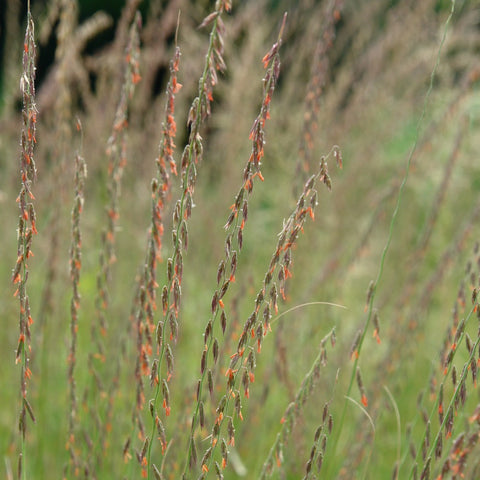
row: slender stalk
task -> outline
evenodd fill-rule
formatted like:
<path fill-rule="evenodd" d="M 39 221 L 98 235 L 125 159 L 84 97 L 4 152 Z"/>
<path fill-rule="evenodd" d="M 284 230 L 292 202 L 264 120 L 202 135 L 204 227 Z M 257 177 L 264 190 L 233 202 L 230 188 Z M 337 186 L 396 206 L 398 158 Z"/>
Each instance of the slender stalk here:
<path fill-rule="evenodd" d="M 155 382 L 154 396 L 150 403 L 150 411 L 152 418 L 150 434 L 145 440 L 144 449 L 146 444 L 145 460 L 148 480 L 150 480 L 153 470 L 152 449 L 155 430 L 162 425 L 157 411 L 160 397 L 164 397 L 162 406 L 167 418 L 170 414 L 170 404 L 168 383 L 173 373 L 173 356 L 171 347 L 167 339 L 166 332 L 168 324 L 171 334 L 171 340 L 176 340 L 178 333 L 178 321 L 181 299 L 181 288 L 183 268 L 183 257 L 182 252 L 188 248 L 188 238 L 187 221 L 192 214 L 193 198 L 197 174 L 197 166 L 201 161 L 203 154 L 202 140 L 200 134 L 200 129 L 204 120 L 212 113 L 210 104 L 213 99 L 213 88 L 217 82 L 217 70 L 224 71 L 226 67 L 223 60 L 223 43 L 222 36 L 224 28 L 221 14 L 230 8 L 229 2 L 218 1 L 214 12 L 205 18 L 201 25 L 202 27 L 211 23 L 212 27 L 203 71 L 199 84 L 198 96 L 194 100 L 190 109 L 188 120 L 190 128 L 189 141 L 184 150 L 181 163 L 181 195 L 175 206 L 174 215 L 173 238 L 173 254 L 167 261 L 167 276 L 168 284 L 162 288 L 162 299 L 163 317 L 158 323 L 156 329 L 157 346 L 159 350 L 157 357 L 153 360 L 152 366 L 158 374 L 158 378 Z M 166 374 L 163 374 L 163 361 L 166 356 Z M 162 451 L 166 450 L 166 443 L 162 443 Z"/>
<path fill-rule="evenodd" d="M 36 216 L 33 201 L 32 185 L 36 178 L 36 168 L 34 158 L 34 146 L 36 142 L 36 126 L 37 110 L 35 102 L 35 65 L 36 49 L 34 37 L 34 23 L 28 2 L 27 19 L 27 25 L 23 49 L 23 72 L 20 82 L 23 101 L 23 125 L 21 137 L 20 173 L 21 179 L 21 188 L 17 200 L 19 211 L 17 258 L 12 277 L 13 284 L 18 285 L 14 295 L 19 299 L 19 336 L 15 362 L 21 364 L 20 390 L 21 398 L 19 425 L 20 441 L 20 453 L 18 463 L 18 477 L 26 480 L 28 476 L 26 464 L 27 451 L 26 446 L 27 414 L 34 423 L 35 417 L 27 396 L 28 382 L 32 374 L 30 366 L 31 350 L 31 326 L 33 322 L 27 290 L 27 284 L 29 273 L 27 262 L 33 254 L 31 248 L 33 236 L 37 233 L 36 224 Z"/>

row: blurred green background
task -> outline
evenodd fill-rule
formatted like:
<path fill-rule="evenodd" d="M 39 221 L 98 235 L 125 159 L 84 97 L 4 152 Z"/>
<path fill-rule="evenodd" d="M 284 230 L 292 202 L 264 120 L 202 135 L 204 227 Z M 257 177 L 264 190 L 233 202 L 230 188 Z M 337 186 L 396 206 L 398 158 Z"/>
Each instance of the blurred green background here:
<path fill-rule="evenodd" d="M 293 278 L 279 312 L 309 302 L 324 301 L 342 304 L 346 309 L 316 305 L 300 307 L 276 321 L 257 358 L 256 380 L 237 429 L 235 454 L 224 478 L 239 478 L 242 464 L 249 479 L 257 476 L 279 429 L 282 415 L 316 356 L 322 339 L 335 325 L 337 340 L 285 448 L 285 462 L 277 478 L 302 478 L 324 403 L 329 401 L 335 424 L 329 446 L 334 444 L 352 367 L 350 351 L 355 334 L 365 323 L 366 292 L 370 281 L 376 277 L 408 156 L 418 140 L 375 302 L 380 317 L 380 345 L 368 330 L 360 365 L 375 429 L 374 436 L 362 410 L 349 403 L 344 429 L 335 452 L 328 449 L 320 478 L 390 478 L 400 448 L 402 478 L 407 478 L 413 462 L 408 452 L 410 440 L 420 449 L 424 426 L 418 412 L 434 408 L 436 389 L 430 396 L 429 384 L 442 381 L 439 355 L 451 324 L 455 304 L 464 317 L 469 309 L 472 285 L 478 283 L 477 257 L 472 253 L 479 236 L 479 76 L 480 23 L 478 2 L 456 2 L 423 122 L 418 124 L 450 7 L 449 1 L 342 1 L 234 1 L 232 13 L 224 16 L 226 71 L 215 90 L 212 115 L 203 126 L 204 160 L 199 166 L 194 209 L 189 225 L 189 250 L 185 255 L 179 342 L 175 348 L 175 375 L 171 384 L 172 416 L 165 425 L 173 444 L 166 458 L 166 478 L 178 478 L 187 438 L 194 392 L 218 264 L 223 255 L 225 223 L 252 147 L 248 136 L 262 99 L 263 57 L 276 38 L 284 10 L 289 12 L 281 53 L 281 74 L 266 127 L 263 181 L 255 184 L 236 280 L 225 301 L 231 322 L 242 326 L 252 309 L 284 221 L 295 206 L 299 188 L 333 145 L 339 145 L 345 162 L 342 171 L 329 159 L 333 191 L 319 186 L 315 223 L 309 223 L 294 252 Z M 74 2 L 32 2 L 38 46 L 37 104 L 39 112 L 36 153 L 38 180 L 34 186 L 38 234 L 34 239 L 28 287 L 33 316 L 31 401 L 38 417 L 27 438 L 27 461 L 31 478 L 60 478 L 69 458 L 65 449 L 68 415 L 67 365 L 71 288 L 69 279 L 70 213 L 73 202 L 73 158 L 80 145 L 79 135 L 72 131 L 76 115 L 84 127 L 83 152 L 88 170 L 82 226 L 83 243 L 77 379 L 78 399 L 92 382 L 86 361 L 91 348 L 90 328 L 95 319 L 96 279 L 108 198 L 106 149 L 123 78 L 125 36 L 120 27 L 128 16 L 123 2 L 79 2 L 75 14 Z M 129 120 L 126 169 L 122 181 L 116 241 L 116 262 L 112 267 L 104 379 L 119 375 L 120 387 L 115 395 L 112 431 L 97 478 L 141 478 L 135 458 L 125 465 L 122 455 L 134 400 L 135 337 L 129 326 L 136 275 L 143 262 L 150 215 L 150 189 L 160 137 L 169 61 L 173 53 L 178 10 L 182 10 L 177 39 L 182 52 L 178 81 L 184 85 L 176 99 L 178 163 L 188 137 L 187 114 L 198 87 L 208 41 L 208 29 L 197 29 L 214 2 L 181 0 L 154 2 L 137 2 L 143 17 L 140 64 L 141 80 L 132 99 Z M 16 259 L 21 113 L 20 81 L 25 2 L 7 1 L 1 4 L 0 220 L 2 225 L 0 362 L 2 367 L 0 395 L 0 447 L 7 477 L 15 471 L 18 452 L 19 368 L 13 364 L 18 334 L 18 304 L 9 278 Z M 66 78 L 58 77 L 58 11 L 71 12 L 68 49 L 72 52 Z M 455 421 L 459 432 L 477 427 L 467 422 L 478 402 L 478 388 L 469 381 L 467 405 Z M 165 214 L 164 259 L 171 254 L 171 214 L 181 188 L 176 178 Z M 382 387 L 387 386 L 399 410 L 401 443 L 397 440 L 395 408 Z M 309 117 L 308 91 L 315 97 L 316 119 Z M 157 281 L 160 287 L 166 282 L 166 264 L 161 263 Z M 456 359 L 460 372 L 466 355 L 463 344 Z M 312 142 L 306 159 L 302 154 L 307 132 Z M 467 328 L 475 342 L 478 332 L 473 318 Z M 468 474 L 475 479 L 478 460 L 470 461 Z M 108 399 L 98 398 L 98 411 L 108 409 Z M 232 353 L 233 343 L 226 340 L 225 362 Z M 473 283 L 465 272 L 467 262 L 472 261 Z M 85 413 L 79 413 L 80 422 L 93 423 Z M 457 298 L 464 288 L 467 307 Z M 360 401 L 359 389 L 353 388 L 354 399 Z M 442 464 L 439 460 L 431 470 L 437 473 Z"/>

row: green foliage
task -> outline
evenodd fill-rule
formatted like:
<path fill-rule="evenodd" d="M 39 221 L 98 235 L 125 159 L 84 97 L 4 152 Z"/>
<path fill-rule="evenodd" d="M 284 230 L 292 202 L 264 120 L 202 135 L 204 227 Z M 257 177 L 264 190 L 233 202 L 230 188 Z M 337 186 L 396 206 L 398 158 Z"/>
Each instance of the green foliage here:
<path fill-rule="evenodd" d="M 113 24 L 106 16 L 78 20 L 76 0 L 49 3 L 51 17 L 34 11 L 36 42 L 40 51 L 54 35 L 57 49 L 51 73 L 37 81 L 35 96 L 21 71 L 20 58 L 5 58 L 5 65 L 18 64 L 23 89 L 19 98 L 6 75 L 2 89 L 6 96 L 0 120 L 0 213 L 3 235 L 0 361 L 4 367 L 0 393 L 0 445 L 7 479 L 16 478 L 18 465 L 22 466 L 21 478 L 223 478 L 415 478 L 450 478 L 456 474 L 475 479 L 479 469 L 477 441 L 480 429 L 476 375 L 479 354 L 478 311 L 479 246 L 478 81 L 470 9 L 462 2 L 449 22 L 450 2 L 335 1 L 269 2 L 218 2 L 210 9 L 190 0 L 143 3 L 130 0 Z M 114 40 L 96 51 L 95 39 L 108 28 L 115 30 Z M 32 75 L 33 48 L 25 50 L 24 68 Z M 38 178 L 27 165 L 32 145 Z M 142 23 L 135 12 L 142 3 Z M 23 115 L 14 108 L 23 103 Z"/>

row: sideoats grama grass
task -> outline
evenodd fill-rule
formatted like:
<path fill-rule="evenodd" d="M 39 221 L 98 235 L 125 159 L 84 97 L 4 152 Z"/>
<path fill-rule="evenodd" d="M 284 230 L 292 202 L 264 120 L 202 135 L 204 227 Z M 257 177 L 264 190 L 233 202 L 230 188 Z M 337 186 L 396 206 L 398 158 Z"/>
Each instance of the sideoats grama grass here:
<path fill-rule="evenodd" d="M 480 361 L 478 292 L 480 275 L 478 134 L 478 30 L 475 7 L 467 2 L 411 2 L 328 0 L 292 2 L 214 2 L 126 0 L 117 13 L 98 12 L 86 17 L 84 2 L 52 0 L 45 5 L 8 2 L 5 11 L 5 40 L 1 89 L 0 157 L 17 160 L 1 163 L 0 203 L 5 234 L 3 319 L 0 355 L 5 368 L 0 393 L 0 439 L 6 478 L 320 478 L 478 478 L 480 419 L 477 373 Z M 24 17 L 24 42 L 20 37 L 19 19 Z"/>

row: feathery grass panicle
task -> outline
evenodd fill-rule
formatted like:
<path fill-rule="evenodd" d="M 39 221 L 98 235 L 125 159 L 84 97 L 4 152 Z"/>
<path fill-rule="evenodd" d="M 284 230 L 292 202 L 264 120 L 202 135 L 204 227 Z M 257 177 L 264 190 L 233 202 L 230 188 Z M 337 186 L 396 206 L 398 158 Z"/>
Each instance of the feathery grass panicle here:
<path fill-rule="evenodd" d="M 254 309 L 245 323 L 237 344 L 236 351 L 230 358 L 229 366 L 225 372 L 226 382 L 224 392 L 215 410 L 216 416 L 209 438 L 210 446 L 206 448 L 201 463 L 202 475 L 206 475 L 210 469 L 217 446 L 221 444 L 221 457 L 222 469 L 226 468 L 228 461 L 228 446 L 235 446 L 235 433 L 234 420 L 243 420 L 242 409 L 242 393 L 238 384 L 241 378 L 244 399 L 249 399 L 249 387 L 255 378 L 256 356 L 260 354 L 263 340 L 271 329 L 271 318 L 278 313 L 277 297 L 279 293 L 286 300 L 285 290 L 288 279 L 292 277 L 292 268 L 293 264 L 292 251 L 308 217 L 314 218 L 314 210 L 317 204 L 317 192 L 315 188 L 316 180 L 322 181 L 330 190 L 331 184 L 325 156 L 321 158 L 318 174 L 310 176 L 306 184 L 294 210 L 288 219 L 284 224 L 268 269 L 264 277 L 262 288 L 258 291 L 254 303 Z M 190 439 L 190 449 L 195 449 L 193 434 Z M 215 461 L 216 471 L 219 465 Z M 272 51 L 278 54 L 275 47 Z M 227 424 L 225 432 L 225 421 Z"/>
<path fill-rule="evenodd" d="M 82 260 L 82 239 L 80 225 L 80 221 L 83 210 L 85 181 L 87 174 L 87 170 L 86 163 L 82 155 L 82 147 L 83 138 L 81 137 L 79 149 L 75 157 L 75 174 L 74 185 L 75 191 L 74 202 L 72 210 L 71 227 L 70 264 L 70 273 L 72 285 L 72 296 L 70 306 L 70 348 L 68 356 L 68 361 L 69 403 L 70 407 L 68 431 L 66 446 L 69 456 L 69 463 L 67 467 L 76 477 L 79 473 L 80 466 L 76 451 L 76 434 L 78 430 L 77 417 L 78 404 L 75 372 L 77 361 L 76 357 L 78 341 L 77 335 L 78 331 L 78 316 L 81 298 L 79 290 L 79 286 Z M 77 118 L 77 130 L 83 135 L 81 123 Z"/>
<path fill-rule="evenodd" d="M 203 155 L 203 147 L 200 128 L 211 113 L 211 103 L 213 99 L 213 90 L 218 81 L 217 71 L 224 72 L 226 68 L 223 58 L 224 50 L 224 42 L 223 38 L 225 27 L 221 16 L 224 11 L 229 11 L 231 7 L 230 2 L 218 0 L 214 11 L 206 17 L 200 25 L 200 29 L 212 24 L 209 43 L 202 75 L 200 79 L 198 93 L 193 101 L 188 115 L 187 124 L 190 130 L 188 142 L 183 151 L 180 170 L 181 182 L 181 196 L 176 202 L 174 208 L 172 233 L 173 253 L 167 260 L 167 284 L 162 287 L 162 318 L 156 325 L 157 352 L 151 361 L 153 376 L 153 398 L 149 404 L 152 420 L 151 433 L 145 440 L 147 446 L 139 457 L 144 474 L 150 479 L 154 468 L 152 461 L 152 449 L 155 430 L 165 431 L 158 409 L 158 404 L 161 396 L 164 417 L 169 417 L 171 409 L 169 389 L 169 383 L 173 374 L 174 360 L 171 342 L 176 342 L 179 329 L 178 321 L 181 304 L 181 288 L 183 273 L 183 253 L 188 247 L 188 232 L 187 223 L 192 213 L 194 195 L 197 176 L 197 167 L 201 162 Z M 162 147 L 162 151 L 172 169 L 171 156 L 173 146 L 170 142 L 174 129 L 173 117 L 168 111 L 171 101 L 170 96 L 167 100 L 167 121 L 166 126 L 168 134 Z M 163 453 L 166 449 L 167 441 L 162 433 L 159 437 Z M 171 87 L 173 91 L 179 87 L 174 76 Z M 160 158 L 160 167 L 166 161 Z M 166 333 L 167 327 L 170 333 L 168 338 Z"/>
<path fill-rule="evenodd" d="M 19 301 L 19 336 L 15 361 L 21 365 L 20 390 L 21 396 L 21 403 L 18 427 L 21 438 L 21 451 L 18 462 L 18 478 L 27 478 L 26 457 L 26 450 L 27 414 L 34 423 L 35 415 L 28 399 L 28 383 L 32 374 L 30 362 L 31 354 L 31 327 L 33 322 L 27 287 L 29 272 L 27 261 L 33 256 L 32 247 L 33 235 L 37 234 L 35 208 L 34 210 L 32 187 L 37 175 L 34 157 L 34 148 L 36 141 L 36 132 L 37 110 L 35 100 L 35 70 L 36 48 L 34 34 L 34 22 L 28 4 L 27 22 L 23 50 L 23 71 L 20 82 L 23 104 L 22 114 L 23 120 L 21 139 L 20 170 L 21 187 L 17 201 L 20 211 L 18 229 L 17 259 L 12 276 L 13 283 L 16 287 L 15 295 Z"/>
<path fill-rule="evenodd" d="M 263 181 L 261 170 L 261 161 L 264 155 L 264 130 L 266 121 L 269 117 L 270 104 L 280 71 L 279 49 L 286 20 L 285 14 L 277 41 L 263 58 L 263 62 L 266 73 L 263 80 L 263 98 L 259 113 L 253 123 L 250 133 L 250 139 L 252 143 L 252 149 L 243 174 L 243 183 L 235 198 L 235 202 L 231 207 L 231 212 L 224 227 L 227 232 L 224 251 L 224 258 L 220 261 L 217 271 L 217 288 L 214 293 L 211 302 L 211 318 L 206 325 L 203 337 L 204 349 L 201 356 L 200 371 L 201 376 L 197 383 L 196 400 L 193 413 L 187 458 L 185 463 L 184 474 L 195 465 L 194 457 L 196 449 L 195 442 L 196 431 L 199 425 L 203 428 L 205 423 L 204 416 L 204 407 L 203 392 L 206 381 L 211 396 L 214 388 L 214 372 L 219 356 L 219 343 L 216 332 L 219 317 L 222 334 L 225 335 L 228 319 L 225 311 L 224 298 L 235 279 L 238 258 L 243 247 L 243 234 L 248 218 L 248 198 L 253 191 L 254 181 L 256 177 Z M 227 458 L 225 448 L 222 464 L 222 469 L 226 467 Z M 202 471 L 206 468 L 202 465 Z"/>
<path fill-rule="evenodd" d="M 182 86 L 178 81 L 177 75 L 179 70 L 180 48 L 176 45 L 174 55 L 170 63 L 170 77 L 166 89 L 165 116 L 161 129 L 161 137 L 159 147 L 159 153 L 156 159 L 157 174 L 151 181 L 151 223 L 148 233 L 145 263 L 137 281 L 138 296 L 134 318 L 134 327 L 137 337 L 137 351 L 135 371 L 135 376 L 137 384 L 135 406 L 132 419 L 139 428 L 139 437 L 145 440 L 145 433 L 141 416 L 145 403 L 145 396 L 143 380 L 143 376 L 150 376 L 150 386 L 153 387 L 159 384 L 158 361 L 154 360 L 150 368 L 149 360 L 152 356 L 155 348 L 159 354 L 158 336 L 154 339 L 156 326 L 154 317 L 157 310 L 157 266 L 162 257 L 162 244 L 164 229 L 163 217 L 166 203 L 170 194 L 171 186 L 171 180 L 170 175 L 177 175 L 176 163 L 173 156 L 175 147 L 176 125 L 174 114 L 175 110 L 175 96 Z M 163 453 L 167 447 L 165 432 L 161 419 L 156 414 L 155 418 Z M 177 336 L 175 328 L 171 333 L 173 338 Z M 188 244 L 187 235 L 185 237 L 185 248 Z M 126 441 L 130 445 L 131 437 Z"/>

